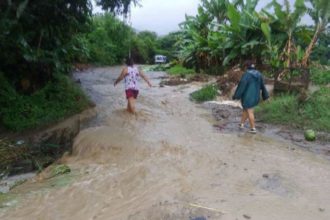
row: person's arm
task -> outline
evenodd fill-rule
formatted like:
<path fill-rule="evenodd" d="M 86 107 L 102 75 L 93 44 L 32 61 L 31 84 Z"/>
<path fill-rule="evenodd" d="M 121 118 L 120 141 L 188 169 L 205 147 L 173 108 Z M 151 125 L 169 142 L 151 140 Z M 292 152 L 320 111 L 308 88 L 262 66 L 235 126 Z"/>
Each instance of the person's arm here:
<path fill-rule="evenodd" d="M 122 72 L 121 73 L 114 83 L 114 86 L 116 86 L 120 81 L 124 79 L 124 77 L 128 74 L 127 69 L 128 68 L 123 68 Z"/>
<path fill-rule="evenodd" d="M 269 94 L 264 84 L 264 81 L 262 76 L 261 78 L 261 86 L 262 96 L 263 100 L 267 100 L 269 98 Z"/>
<path fill-rule="evenodd" d="M 246 88 L 247 84 L 248 81 L 247 76 L 248 75 L 244 74 L 241 79 L 236 89 L 234 96 L 232 97 L 234 100 L 238 100 L 241 99 L 242 96 Z"/>
<path fill-rule="evenodd" d="M 139 73 L 140 75 L 145 81 L 148 85 L 150 87 L 152 87 L 152 85 L 149 80 L 145 75 L 141 69 L 139 69 Z"/>

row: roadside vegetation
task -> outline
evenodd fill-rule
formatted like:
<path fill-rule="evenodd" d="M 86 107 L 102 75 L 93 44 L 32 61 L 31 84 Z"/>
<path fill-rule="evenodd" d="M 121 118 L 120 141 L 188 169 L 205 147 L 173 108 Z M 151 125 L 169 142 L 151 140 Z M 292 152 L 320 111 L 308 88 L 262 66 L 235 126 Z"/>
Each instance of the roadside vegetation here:
<path fill-rule="evenodd" d="M 89 0 L 77 1 L 73 4 L 66 4 L 61 1 L 41 1 L 37 2 L 28 0 L 20 1 L 13 0 L 0 3 L 0 32 L 0 75 L 1 79 L 0 86 L 0 127 L 8 130 L 21 131 L 55 122 L 87 108 L 89 101 L 80 89 L 71 79 L 70 74 L 73 69 L 73 64 L 90 63 L 98 65 L 108 65 L 121 64 L 128 53 L 130 47 L 138 62 L 147 63 L 152 62 L 152 57 L 157 51 L 158 45 L 165 40 L 156 41 L 157 35 L 151 32 L 145 32 L 137 33 L 130 27 L 114 15 L 127 14 L 129 5 L 137 3 L 137 0 L 126 1 L 118 0 L 102 0 L 97 3 L 110 13 L 92 15 L 92 7 Z"/>
<path fill-rule="evenodd" d="M 273 98 L 270 102 L 264 103 L 256 109 L 259 118 L 264 121 L 273 123 L 278 124 L 282 124 L 296 127 L 302 129 L 314 129 L 316 130 L 330 132 L 330 113 L 329 109 L 330 103 L 330 88 L 326 87 L 321 87 L 321 89 L 317 91 L 310 95 L 307 100 L 303 102 L 299 102 L 299 98 L 294 95 L 283 95 Z"/>
<path fill-rule="evenodd" d="M 168 69 L 169 70 L 165 71 L 171 75 L 184 75 L 182 76 L 186 75 L 195 74 L 195 71 L 192 69 L 186 68 L 181 65 L 178 64 L 174 66 Z"/>
<path fill-rule="evenodd" d="M 291 125 L 301 128 L 312 128 L 316 130 L 329 131 L 330 117 L 326 106 L 330 106 L 328 101 L 329 97 L 329 88 L 323 87 L 330 84 L 330 74 L 329 70 L 330 50 L 329 46 L 330 32 L 329 22 L 330 16 L 330 2 L 326 0 L 311 0 L 307 1 L 297 0 L 292 4 L 285 0 L 283 6 L 276 1 L 272 1 L 263 9 L 257 12 L 256 7 L 259 1 L 231 1 L 201 0 L 197 16 L 186 16 L 186 20 L 181 25 L 182 36 L 177 43 L 178 49 L 178 58 L 184 67 L 192 68 L 198 73 L 206 73 L 221 76 L 219 88 L 226 87 L 226 78 L 231 78 L 230 74 L 234 73 L 233 67 L 238 68 L 248 59 L 255 60 L 259 69 L 278 83 L 274 86 L 279 89 L 280 83 L 305 85 L 309 83 L 314 84 L 317 91 L 313 93 L 307 90 L 295 90 L 299 94 L 294 95 L 291 90 L 291 86 L 284 87 L 279 94 L 275 94 L 271 101 L 263 104 L 258 109 L 259 117 L 266 122 Z M 301 18 L 307 13 L 314 22 L 313 26 L 301 25 Z M 305 76 L 309 73 L 309 78 Z"/>
<path fill-rule="evenodd" d="M 317 68 L 315 67 L 311 69 L 311 81 L 316 88 L 316 92 L 306 91 L 302 91 L 299 93 L 283 93 L 272 98 L 271 101 L 261 104 L 256 110 L 258 117 L 263 121 L 278 124 L 282 124 L 295 127 L 301 129 L 313 129 L 317 131 L 321 131 L 330 132 L 330 111 L 328 110 L 330 105 L 330 72 L 328 67 L 321 67 Z"/>
<path fill-rule="evenodd" d="M 29 128 L 33 128 L 60 120 L 76 113 L 80 112 L 88 107 L 89 103 L 88 99 L 78 86 L 72 83 L 68 76 L 59 74 L 54 76 L 53 82 L 48 82 L 43 88 L 30 95 L 21 94 L 14 90 L 7 80 L 4 79 L 3 75 L 0 75 L 0 102 L 1 108 L 0 112 L 3 125 L 14 131 L 21 131 Z"/>
<path fill-rule="evenodd" d="M 217 87 L 214 85 L 207 85 L 205 86 L 199 90 L 196 91 L 190 94 L 192 100 L 193 100 L 197 102 L 202 102 L 214 100 L 218 94 Z"/>
<path fill-rule="evenodd" d="M 330 84 L 330 65 L 329 67 L 325 69 L 326 68 L 319 69 L 321 68 L 313 68 L 311 71 L 311 81 L 316 85 L 326 85 Z"/>

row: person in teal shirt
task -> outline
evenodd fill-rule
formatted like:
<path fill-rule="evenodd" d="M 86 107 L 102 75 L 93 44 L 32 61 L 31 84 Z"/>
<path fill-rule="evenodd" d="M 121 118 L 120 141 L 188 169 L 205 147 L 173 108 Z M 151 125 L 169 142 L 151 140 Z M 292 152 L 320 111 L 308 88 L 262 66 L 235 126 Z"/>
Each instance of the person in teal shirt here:
<path fill-rule="evenodd" d="M 247 61 L 246 64 L 247 69 L 240 80 L 240 81 L 233 97 L 234 100 L 241 100 L 241 102 L 243 109 L 240 126 L 243 130 L 246 119 L 249 119 L 250 127 L 250 133 L 256 133 L 255 122 L 254 112 L 253 108 L 259 103 L 260 99 L 260 92 L 261 90 L 263 100 L 267 100 L 269 97 L 269 95 L 264 84 L 263 77 L 261 73 L 255 69 L 255 64 L 251 61 Z"/>

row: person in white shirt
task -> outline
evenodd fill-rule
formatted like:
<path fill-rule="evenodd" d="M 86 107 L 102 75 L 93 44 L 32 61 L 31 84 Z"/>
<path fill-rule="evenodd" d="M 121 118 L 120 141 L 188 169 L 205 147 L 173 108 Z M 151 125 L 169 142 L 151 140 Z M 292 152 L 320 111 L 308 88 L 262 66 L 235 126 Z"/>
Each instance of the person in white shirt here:
<path fill-rule="evenodd" d="M 114 83 L 115 87 L 120 81 L 124 79 L 125 86 L 125 90 L 127 101 L 127 111 L 130 113 L 134 114 L 135 112 L 135 102 L 139 93 L 139 89 L 138 82 L 140 76 L 145 80 L 149 87 L 152 87 L 152 85 L 141 69 L 134 65 L 134 62 L 132 58 L 128 58 L 127 60 L 126 58 L 126 67 L 124 67 L 121 73 Z"/>

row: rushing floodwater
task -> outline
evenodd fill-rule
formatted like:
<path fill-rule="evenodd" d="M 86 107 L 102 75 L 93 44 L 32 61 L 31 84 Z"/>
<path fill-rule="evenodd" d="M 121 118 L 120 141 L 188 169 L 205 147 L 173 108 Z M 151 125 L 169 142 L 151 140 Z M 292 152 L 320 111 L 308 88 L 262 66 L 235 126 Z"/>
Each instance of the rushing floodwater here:
<path fill-rule="evenodd" d="M 159 87 L 149 88 L 141 81 L 141 90 L 137 105 L 138 113 L 135 117 L 125 112 L 126 102 L 122 85 L 113 88 L 113 81 L 119 75 L 120 68 L 97 68 L 76 75 L 87 92 L 97 104 L 98 115 L 75 139 L 72 156 L 63 158 L 62 162 L 68 164 L 73 170 L 71 174 L 50 180 L 43 180 L 42 175 L 34 180 L 15 188 L 13 192 L 16 197 L 7 207 L 0 209 L 0 219 L 29 219 L 34 220 L 63 219 L 82 220 L 89 219 L 116 220 L 202 220 L 210 219 L 229 220 L 251 219 L 256 220 L 330 220 L 330 162 L 320 156 L 298 149 L 292 151 L 290 143 L 276 141 L 261 134 L 254 135 L 246 134 L 221 134 L 212 127 L 210 115 L 208 111 L 189 101 L 189 93 L 195 90 L 200 85 L 196 84 L 174 87 Z M 162 73 L 147 73 L 155 86 L 159 84 Z"/>

